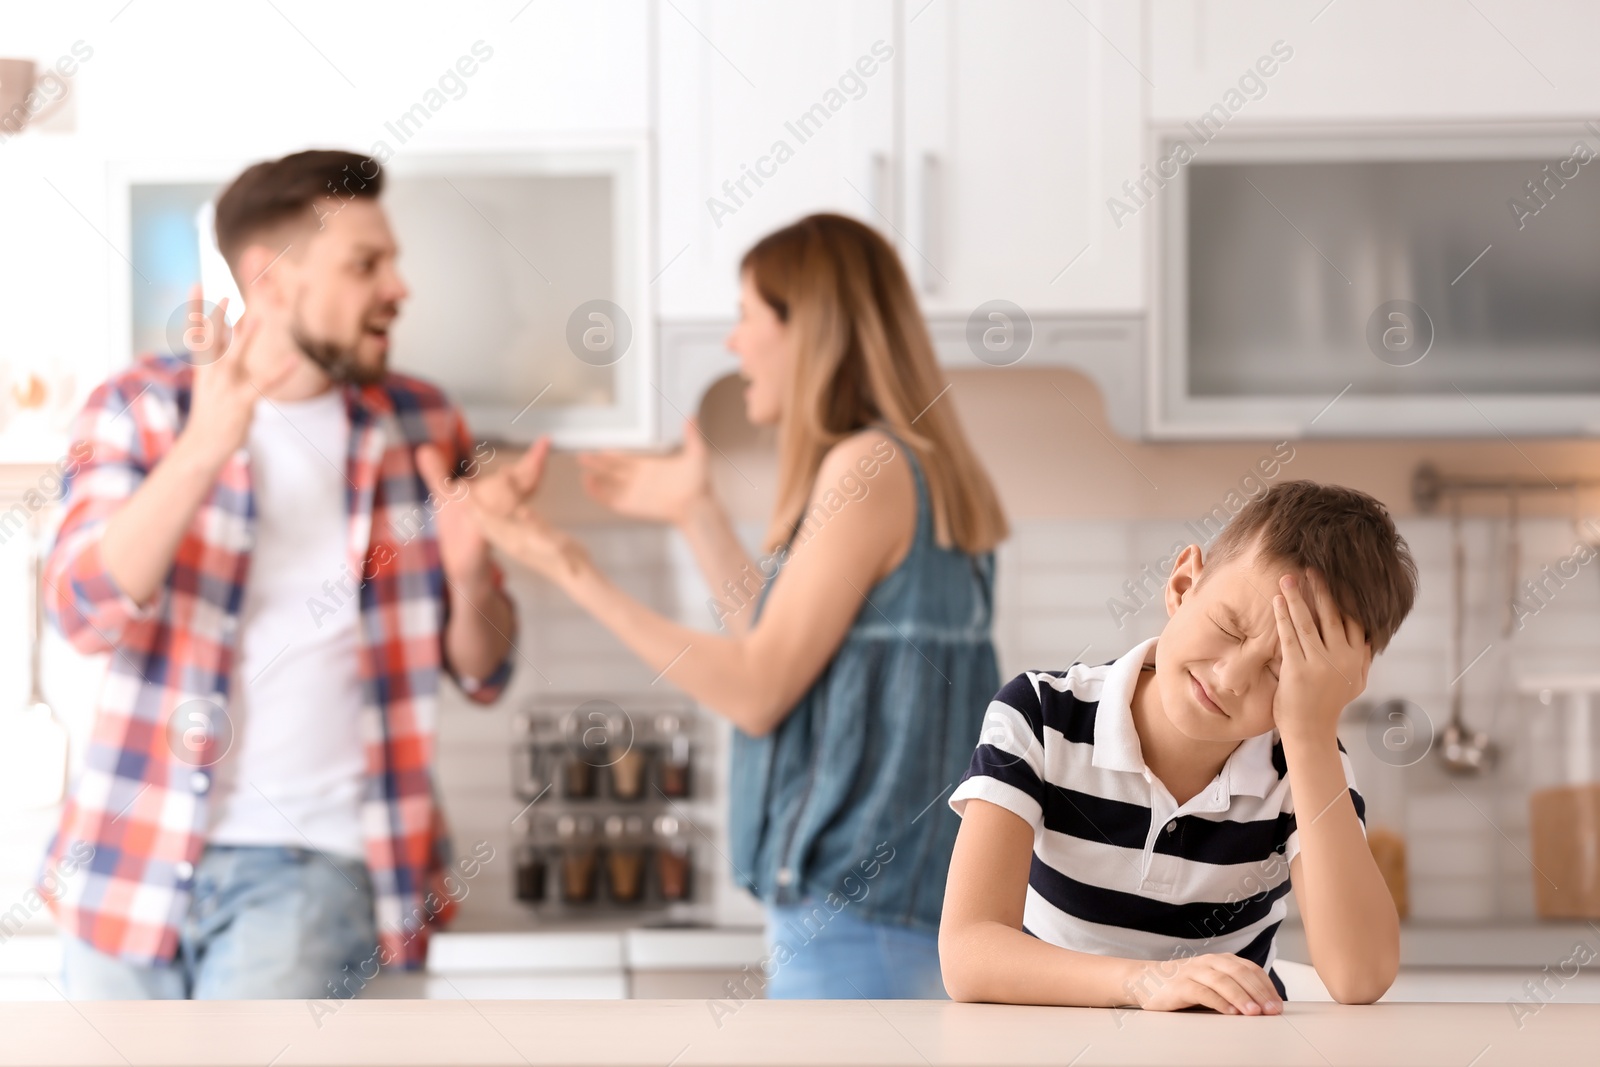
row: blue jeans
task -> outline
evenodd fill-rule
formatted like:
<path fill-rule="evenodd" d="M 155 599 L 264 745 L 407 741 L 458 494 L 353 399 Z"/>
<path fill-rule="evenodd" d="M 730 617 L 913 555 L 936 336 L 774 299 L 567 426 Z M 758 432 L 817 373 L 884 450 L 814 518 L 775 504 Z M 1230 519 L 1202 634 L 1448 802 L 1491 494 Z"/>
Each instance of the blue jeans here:
<path fill-rule="evenodd" d="M 210 846 L 197 866 L 189 913 L 180 928 L 178 955 L 168 966 L 141 967 L 100 952 L 76 937 L 65 936 L 63 977 L 70 1000 L 323 998 L 332 995 L 328 983 L 339 987 L 338 997 L 349 997 L 361 984 L 359 977 L 346 986 L 345 966 L 352 974 L 371 973 L 370 961 L 377 949 L 371 880 L 363 862 L 296 847 Z"/>
<path fill-rule="evenodd" d="M 765 971 L 772 975 L 764 990 L 768 999 L 947 999 L 940 971 L 937 933 L 914 930 L 903 926 L 862 920 L 853 915 L 848 901 L 836 914 L 825 902 L 809 898 L 794 906 L 767 906 L 766 940 L 770 962 Z M 789 951 L 779 949 L 780 941 Z"/>

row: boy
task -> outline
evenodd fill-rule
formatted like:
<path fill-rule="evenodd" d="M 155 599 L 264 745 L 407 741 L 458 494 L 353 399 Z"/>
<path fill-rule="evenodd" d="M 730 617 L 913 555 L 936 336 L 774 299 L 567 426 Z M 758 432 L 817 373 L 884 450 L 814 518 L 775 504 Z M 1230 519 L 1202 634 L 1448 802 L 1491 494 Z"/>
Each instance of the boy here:
<path fill-rule="evenodd" d="M 1290 883 L 1297 892 L 1312 961 L 1334 999 L 1347 1003 L 1375 1002 L 1396 977 L 1399 946 L 1397 910 L 1365 842 L 1362 803 L 1335 732 L 1342 709 L 1363 691 L 1373 654 L 1382 651 L 1413 605 L 1417 576 L 1408 549 L 1381 503 L 1356 490 L 1299 481 L 1277 485 L 1239 511 L 1208 552 L 1190 544 L 1177 558 L 1164 590 L 1169 619 L 1161 634 L 1106 665 L 1024 673 L 1003 687 L 992 703 L 966 776 L 947 802 L 963 818 L 950 867 L 940 931 L 940 962 L 947 990 L 955 1000 L 1178 1010 L 1201 1005 L 1229 1015 L 1280 1013 L 1283 987 L 1271 968 Z"/>

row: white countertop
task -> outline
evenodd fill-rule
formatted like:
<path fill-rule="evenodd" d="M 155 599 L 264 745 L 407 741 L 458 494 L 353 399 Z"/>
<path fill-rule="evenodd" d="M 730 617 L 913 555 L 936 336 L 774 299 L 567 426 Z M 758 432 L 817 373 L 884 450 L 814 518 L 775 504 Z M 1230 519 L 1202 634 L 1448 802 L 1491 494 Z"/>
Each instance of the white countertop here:
<path fill-rule="evenodd" d="M 437 974 L 479 974 L 515 971 L 525 973 L 568 973 L 576 971 L 709 969 L 734 971 L 760 960 L 764 954 L 764 936 L 760 928 L 638 927 L 526 931 L 442 932 L 432 936 L 427 970 Z M 56 974 L 60 967 L 60 940 L 56 934 L 28 934 L 0 940 L 0 975 Z"/>
<path fill-rule="evenodd" d="M 1584 943 L 1596 951 L 1596 963 L 1600 965 L 1600 925 L 1579 921 L 1498 921 L 1487 923 L 1427 923 L 1408 921 L 1401 923 L 1401 967 L 1506 968 L 1541 968 L 1570 958 L 1576 945 Z M 1285 922 L 1278 932 L 1277 943 L 1279 958 L 1309 960 L 1303 926 Z"/>
<path fill-rule="evenodd" d="M 1519 1025 L 1508 1011 L 1463 1004 L 1289 1004 L 1281 1017 L 1251 1017 L 913 1001 L 350 1001 L 319 1019 L 304 1001 L 0 1004 L 0 1065 L 273 1065 L 508 1065 L 589 1064 L 688 1067 L 707 1064 L 772 1065 L 946 1065 L 1062 1064 L 1313 1065 L 1435 1064 L 1450 1067 L 1587 1062 L 1600 1029 L 1600 1006 L 1551 1004 Z"/>
<path fill-rule="evenodd" d="M 478 974 L 502 972 L 553 973 L 593 970 L 736 970 L 759 961 L 764 954 L 763 933 L 757 928 L 639 927 L 510 931 L 441 932 L 432 938 L 428 970 L 441 974 Z M 1402 924 L 1402 967 L 1539 968 L 1567 959 L 1580 941 L 1600 949 L 1600 927 L 1585 922 L 1544 922 L 1477 924 Z M 0 975 L 55 974 L 59 967 L 59 938 L 49 933 L 11 937 L 0 944 Z M 1280 958 L 1307 960 L 1303 927 L 1285 922 L 1277 937 Z"/>

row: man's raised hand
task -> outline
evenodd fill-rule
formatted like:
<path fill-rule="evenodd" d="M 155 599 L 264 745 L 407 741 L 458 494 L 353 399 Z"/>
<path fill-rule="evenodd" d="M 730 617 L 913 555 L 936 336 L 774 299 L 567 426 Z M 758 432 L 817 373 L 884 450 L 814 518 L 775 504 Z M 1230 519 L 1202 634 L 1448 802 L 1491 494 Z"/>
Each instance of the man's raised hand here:
<path fill-rule="evenodd" d="M 183 333 L 188 350 L 183 357 L 195 367 L 189 417 L 180 439 L 210 464 L 219 468 L 247 439 L 254 406 L 261 393 L 250 377 L 247 356 L 259 332 L 259 321 L 246 313 L 234 329 L 225 320 L 227 297 L 217 304 L 208 317 L 198 284 L 191 289 L 189 304 L 189 328 Z"/>

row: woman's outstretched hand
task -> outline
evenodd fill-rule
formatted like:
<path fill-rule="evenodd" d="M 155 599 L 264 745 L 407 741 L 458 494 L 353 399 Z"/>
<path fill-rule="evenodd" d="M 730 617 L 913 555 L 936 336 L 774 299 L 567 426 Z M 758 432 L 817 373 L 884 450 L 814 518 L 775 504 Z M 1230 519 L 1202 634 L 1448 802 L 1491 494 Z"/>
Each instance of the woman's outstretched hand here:
<path fill-rule="evenodd" d="M 430 444 L 418 447 L 415 458 L 420 475 L 439 502 L 436 517 L 442 564 L 448 577 L 457 582 L 487 576 L 489 539 L 483 525 L 486 517 L 510 518 L 531 497 L 539 485 L 551 443 L 543 436 L 518 458 L 489 473 L 470 478 L 454 477 L 438 447 Z"/>
<path fill-rule="evenodd" d="M 590 560 L 582 544 L 543 518 L 529 503 L 541 481 L 550 449 L 549 438 L 541 437 L 515 460 L 468 481 L 445 479 L 442 458 L 430 445 L 418 450 L 419 468 L 434 491 L 449 500 L 464 502 L 446 522 L 449 505 L 440 509 L 441 549 L 446 549 L 446 526 L 471 526 L 471 539 L 496 549 L 554 583 L 575 576 Z"/>
<path fill-rule="evenodd" d="M 618 514 L 633 518 L 681 525 L 694 505 L 709 491 L 707 449 L 695 420 L 685 419 L 683 446 L 669 455 L 630 453 L 611 450 L 579 455 L 579 460 L 585 491 L 595 500 Z"/>
<path fill-rule="evenodd" d="M 518 505 L 508 516 L 492 514 L 485 510 L 478 511 L 477 517 L 484 535 L 495 548 L 530 569 L 558 585 L 579 575 L 591 562 L 585 547 L 565 531 L 553 525 L 528 504 Z"/>

